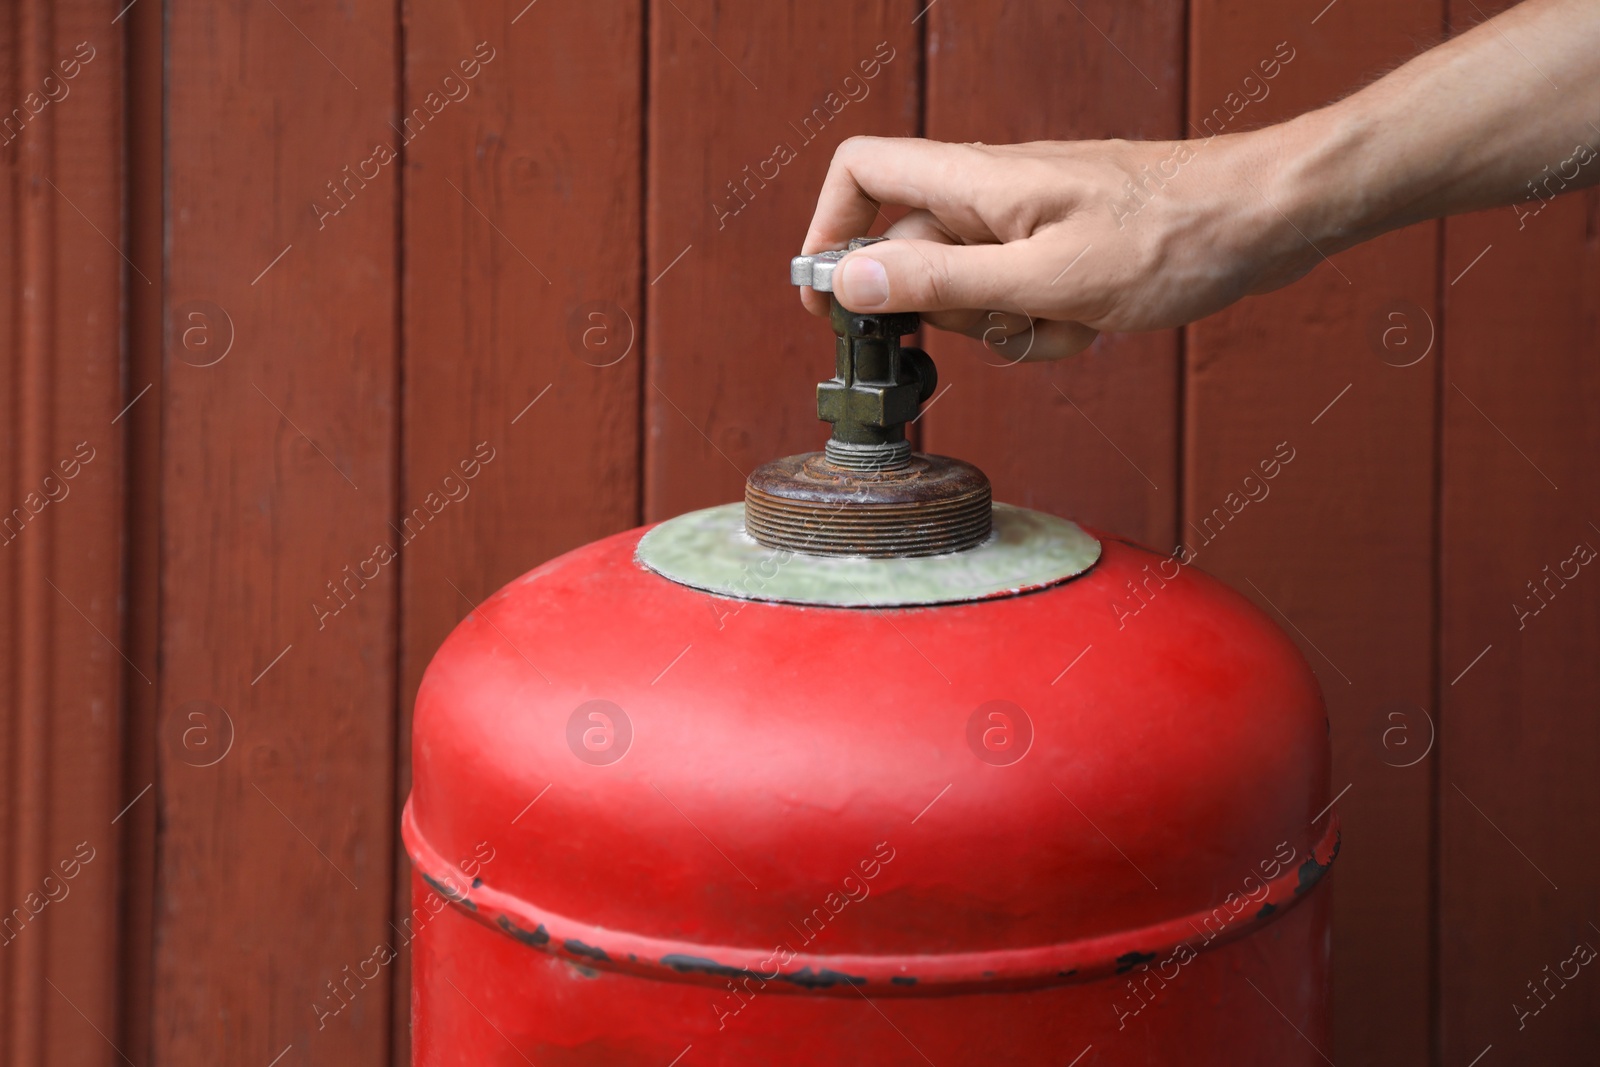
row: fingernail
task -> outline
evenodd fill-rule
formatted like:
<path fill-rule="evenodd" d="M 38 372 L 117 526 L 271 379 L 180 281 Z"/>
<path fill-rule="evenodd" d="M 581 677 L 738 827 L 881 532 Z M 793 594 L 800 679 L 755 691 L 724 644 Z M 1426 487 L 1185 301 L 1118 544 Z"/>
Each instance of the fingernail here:
<path fill-rule="evenodd" d="M 843 265 L 842 274 L 845 293 L 851 306 L 857 310 L 866 310 L 886 303 L 889 297 L 889 282 L 883 265 L 875 259 L 865 256 L 850 257 Z"/>

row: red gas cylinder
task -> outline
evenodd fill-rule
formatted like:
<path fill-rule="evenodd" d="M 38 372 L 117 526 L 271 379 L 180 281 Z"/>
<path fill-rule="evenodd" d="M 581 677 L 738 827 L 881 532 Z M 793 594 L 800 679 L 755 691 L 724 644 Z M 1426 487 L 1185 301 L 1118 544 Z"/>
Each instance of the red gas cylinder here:
<path fill-rule="evenodd" d="M 1313 676 L 1291 641 L 1246 599 L 1177 559 L 1047 516 L 990 502 L 987 479 L 960 461 L 909 454 L 902 428 L 932 388 L 932 362 L 898 343 L 915 317 L 854 315 L 835 305 L 837 374 L 819 388 L 819 410 L 835 427 L 827 451 L 776 462 L 752 475 L 744 501 L 610 537 L 544 564 L 505 587 L 462 621 L 435 657 L 417 695 L 413 787 L 402 828 L 415 867 L 413 1033 L 416 1064 L 639 1065 L 921 1065 L 1322 1064 L 1327 1047 L 1327 893 L 1315 890 L 1338 849 L 1324 708 Z M 826 291 L 833 254 L 796 260 L 795 280 Z"/>

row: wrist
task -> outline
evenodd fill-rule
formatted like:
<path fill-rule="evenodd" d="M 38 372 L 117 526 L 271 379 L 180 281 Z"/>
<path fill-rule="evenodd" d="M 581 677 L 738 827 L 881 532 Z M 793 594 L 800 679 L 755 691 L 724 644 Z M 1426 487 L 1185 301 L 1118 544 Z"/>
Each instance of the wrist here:
<path fill-rule="evenodd" d="M 1338 237 L 1349 228 L 1347 207 L 1335 203 L 1332 193 L 1341 183 L 1322 154 L 1323 138 L 1300 119 L 1218 139 L 1204 144 L 1213 168 L 1214 181 L 1209 183 L 1209 214 L 1214 218 L 1214 246 L 1240 265 L 1239 278 L 1245 292 L 1261 292 L 1275 289 L 1304 275 L 1329 255 L 1353 242 L 1340 242 Z"/>
<path fill-rule="evenodd" d="M 1376 125 L 1353 100 L 1345 100 L 1259 132 L 1268 135 L 1273 143 L 1269 196 L 1298 231 L 1301 245 L 1315 245 L 1305 250 L 1316 258 L 1337 253 L 1403 224 L 1404 204 L 1398 204 L 1395 189 L 1397 175 L 1393 161 L 1375 158 Z"/>
<path fill-rule="evenodd" d="M 1382 175 L 1369 171 L 1366 146 L 1370 139 L 1360 120 L 1334 105 L 1279 124 L 1220 139 L 1216 158 L 1219 173 L 1217 209 L 1224 224 L 1224 244 L 1251 265 L 1243 278 L 1247 292 L 1267 292 L 1299 278 L 1332 255 L 1388 229 L 1381 202 L 1371 195 Z"/>

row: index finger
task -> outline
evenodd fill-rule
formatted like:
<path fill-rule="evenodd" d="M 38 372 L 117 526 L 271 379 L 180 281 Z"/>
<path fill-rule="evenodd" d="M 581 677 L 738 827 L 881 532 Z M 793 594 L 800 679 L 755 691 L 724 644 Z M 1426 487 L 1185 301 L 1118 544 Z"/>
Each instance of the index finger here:
<path fill-rule="evenodd" d="M 940 189 L 948 186 L 952 173 L 965 162 L 961 156 L 972 151 L 971 147 L 917 138 L 887 138 L 859 136 L 847 139 L 837 147 L 821 189 L 811 225 L 802 246 L 802 254 L 844 248 L 851 238 L 868 235 L 885 202 L 908 207 L 936 223 L 933 228 L 943 230 L 928 210 L 936 204 L 949 208 L 950 197 Z M 802 301 L 813 314 L 827 315 L 828 300 L 803 288 Z M 924 236 L 945 239 L 943 233 Z"/>
<path fill-rule="evenodd" d="M 837 147 L 819 195 L 817 205 L 801 254 L 841 248 L 853 237 L 866 235 L 884 203 L 929 210 L 949 203 L 944 193 L 964 154 L 975 151 L 969 147 L 917 138 L 851 137 Z"/>

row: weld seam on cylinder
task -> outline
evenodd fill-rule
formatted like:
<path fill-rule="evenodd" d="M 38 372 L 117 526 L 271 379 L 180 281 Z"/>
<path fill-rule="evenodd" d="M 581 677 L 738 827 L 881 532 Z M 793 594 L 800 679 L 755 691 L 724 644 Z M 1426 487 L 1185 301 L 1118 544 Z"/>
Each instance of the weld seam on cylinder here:
<path fill-rule="evenodd" d="M 616 930 L 555 914 L 486 884 L 440 894 L 460 913 L 538 950 L 579 964 L 656 980 L 710 983 L 741 975 L 755 975 L 790 994 L 837 995 L 868 990 L 875 996 L 933 996 L 1074 984 L 1125 973 L 1147 960 L 1164 958 L 1184 943 L 1200 953 L 1251 934 L 1284 915 L 1319 884 L 1338 855 L 1340 839 L 1338 814 L 1329 812 L 1324 832 L 1305 854 L 1306 859 L 1267 884 L 1267 895 L 1250 903 L 1259 910 L 1230 919 L 1212 939 L 1193 945 L 1207 919 L 1225 907 L 1225 903 L 1135 929 L 1049 945 L 959 953 L 794 955 L 786 968 L 768 975 L 759 965 L 773 956 L 772 950 L 705 944 Z M 411 798 L 402 815 L 402 837 L 413 863 L 423 877 L 457 880 L 457 872 L 426 841 L 417 825 Z"/>

